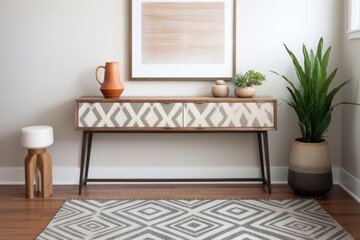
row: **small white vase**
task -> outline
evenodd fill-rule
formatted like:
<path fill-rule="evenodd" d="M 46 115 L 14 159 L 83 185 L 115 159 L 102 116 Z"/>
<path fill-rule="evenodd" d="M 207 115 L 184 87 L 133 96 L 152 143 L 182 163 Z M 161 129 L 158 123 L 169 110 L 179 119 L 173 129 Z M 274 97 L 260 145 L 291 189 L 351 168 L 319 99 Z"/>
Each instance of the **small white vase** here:
<path fill-rule="evenodd" d="M 255 88 L 253 87 L 237 87 L 234 89 L 234 93 L 237 97 L 242 98 L 250 98 L 254 96 L 255 96 L 256 92 Z"/>

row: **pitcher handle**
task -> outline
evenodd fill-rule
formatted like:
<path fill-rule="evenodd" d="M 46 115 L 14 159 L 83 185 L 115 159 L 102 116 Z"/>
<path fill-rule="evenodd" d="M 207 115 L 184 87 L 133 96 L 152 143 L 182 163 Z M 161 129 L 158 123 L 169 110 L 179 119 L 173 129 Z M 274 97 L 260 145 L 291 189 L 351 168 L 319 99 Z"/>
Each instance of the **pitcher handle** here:
<path fill-rule="evenodd" d="M 100 82 L 100 81 L 98 77 L 98 70 L 102 68 L 105 70 L 105 66 L 98 66 L 96 69 L 95 76 L 96 74 L 96 79 L 99 84 L 101 85 L 104 83 Z"/>

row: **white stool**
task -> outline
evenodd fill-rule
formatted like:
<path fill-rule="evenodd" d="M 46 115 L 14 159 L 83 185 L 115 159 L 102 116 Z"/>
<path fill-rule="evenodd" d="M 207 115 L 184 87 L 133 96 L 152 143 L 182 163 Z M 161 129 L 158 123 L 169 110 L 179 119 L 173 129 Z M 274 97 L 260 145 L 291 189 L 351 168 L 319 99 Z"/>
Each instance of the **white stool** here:
<path fill-rule="evenodd" d="M 25 159 L 25 186 L 26 196 L 31 200 L 34 196 L 34 179 L 38 168 L 40 173 L 41 179 L 41 196 L 44 198 L 49 196 L 53 194 L 52 177 L 52 159 L 50 155 L 47 151 L 47 147 L 53 144 L 54 140 L 53 135 L 53 128 L 50 126 L 30 126 L 21 129 L 21 145 L 28 149 L 28 154 Z"/>

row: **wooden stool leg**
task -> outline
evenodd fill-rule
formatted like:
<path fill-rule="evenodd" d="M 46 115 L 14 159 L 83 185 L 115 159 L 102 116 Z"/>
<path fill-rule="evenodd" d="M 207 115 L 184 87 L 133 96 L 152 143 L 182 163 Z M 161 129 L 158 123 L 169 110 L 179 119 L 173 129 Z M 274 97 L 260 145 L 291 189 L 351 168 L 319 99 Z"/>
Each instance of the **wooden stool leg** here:
<path fill-rule="evenodd" d="M 41 183 L 40 170 L 39 172 L 38 167 L 37 169 L 35 179 L 36 187 L 35 191 L 37 192 L 41 192 Z"/>
<path fill-rule="evenodd" d="M 53 187 L 52 180 L 53 182 L 52 169 L 52 158 L 50 154 L 48 153 L 44 153 L 46 154 L 46 158 L 48 163 L 47 173 L 48 171 L 48 181 L 47 186 L 49 195 L 52 195 L 53 193 Z"/>
<path fill-rule="evenodd" d="M 24 164 L 25 180 L 25 194 L 27 198 L 29 195 L 29 183 L 30 185 L 28 178 L 29 180 L 30 168 L 28 165 L 28 164 L 30 161 L 31 155 L 27 155 L 25 158 Z"/>
<path fill-rule="evenodd" d="M 45 153 L 39 154 L 38 157 L 38 164 L 41 176 L 41 181 L 42 197 L 44 198 L 49 196 L 52 195 L 53 191 L 52 184 L 52 160 L 50 155 L 46 152 Z"/>
<path fill-rule="evenodd" d="M 37 166 L 37 159 L 36 155 L 32 154 L 28 154 L 25 159 L 25 188 L 26 196 L 30 199 L 32 199 L 34 196 L 34 178 Z"/>

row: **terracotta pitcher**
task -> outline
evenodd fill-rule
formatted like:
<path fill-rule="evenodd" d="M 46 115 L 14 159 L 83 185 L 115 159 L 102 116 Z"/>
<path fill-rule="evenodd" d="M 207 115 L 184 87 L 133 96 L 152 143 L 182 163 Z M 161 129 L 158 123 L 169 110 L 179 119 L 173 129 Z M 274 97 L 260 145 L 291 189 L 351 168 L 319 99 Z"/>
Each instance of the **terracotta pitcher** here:
<path fill-rule="evenodd" d="M 106 62 L 105 66 L 98 66 L 95 73 L 97 82 L 101 85 L 100 90 L 106 99 L 107 98 L 119 98 L 122 93 L 124 89 L 123 85 L 120 81 L 119 67 L 119 63 L 117 62 Z M 104 75 L 104 80 L 101 82 L 99 79 L 98 74 L 100 69 L 102 69 L 102 68 L 105 70 Z"/>

